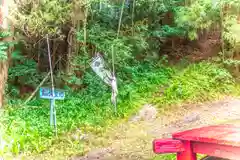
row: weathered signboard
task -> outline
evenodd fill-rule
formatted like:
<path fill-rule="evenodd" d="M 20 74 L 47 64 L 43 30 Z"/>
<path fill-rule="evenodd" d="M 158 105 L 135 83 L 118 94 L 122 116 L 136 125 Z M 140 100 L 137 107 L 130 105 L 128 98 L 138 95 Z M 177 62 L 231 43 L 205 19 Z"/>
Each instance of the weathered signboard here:
<path fill-rule="evenodd" d="M 40 98 L 45 99 L 49 99 L 50 101 L 50 123 L 51 127 L 53 124 L 55 127 L 55 132 L 57 135 L 57 128 L 56 130 L 57 125 L 56 114 L 55 104 L 55 100 L 63 100 L 65 98 L 65 94 L 64 90 L 56 89 L 54 89 L 54 93 L 53 95 L 52 88 L 40 88 L 39 92 L 40 96 Z"/>
<path fill-rule="evenodd" d="M 53 96 L 52 89 L 50 88 L 40 88 L 40 98 L 46 99 L 50 99 L 63 100 L 65 98 L 65 94 L 64 90 L 56 89 L 54 89 L 54 98 Z"/>
<path fill-rule="evenodd" d="M 115 108 L 115 112 L 118 112 L 116 111 L 117 99 L 118 90 L 117 87 L 117 81 L 115 76 L 113 72 L 112 74 L 111 71 L 107 69 L 103 58 L 100 54 L 96 54 L 96 56 L 92 59 L 91 63 L 91 67 L 96 74 L 108 85 L 111 86 L 112 90 L 112 93 L 111 100 Z"/>
<path fill-rule="evenodd" d="M 97 56 L 93 58 L 91 63 L 91 67 L 96 74 L 103 80 L 106 84 L 111 85 L 111 80 L 112 76 L 110 71 L 106 68 L 104 60 L 100 54 L 97 54 Z"/>

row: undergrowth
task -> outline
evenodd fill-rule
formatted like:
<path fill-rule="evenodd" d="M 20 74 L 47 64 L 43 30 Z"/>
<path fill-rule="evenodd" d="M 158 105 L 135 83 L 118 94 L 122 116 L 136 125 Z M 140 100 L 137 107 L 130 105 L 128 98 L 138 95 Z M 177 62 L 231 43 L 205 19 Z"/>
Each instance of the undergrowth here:
<path fill-rule="evenodd" d="M 84 128 L 85 131 L 90 132 L 99 133 L 104 127 L 117 119 L 121 119 L 136 111 L 141 104 L 143 104 L 146 97 L 155 90 L 156 86 L 167 83 L 173 72 L 171 68 L 156 64 L 143 63 L 142 65 L 129 67 L 124 68 L 124 72 L 118 72 L 119 82 L 118 80 L 119 88 L 118 105 L 117 116 L 113 112 L 113 108 L 110 102 L 111 91 L 93 72 L 89 70 L 83 81 L 88 84 L 88 88 L 78 93 L 74 93 L 68 92 L 65 100 L 56 102 L 58 135 L 62 135 L 67 132 Z M 1 119 L 1 124 L 5 124 L 5 133 L 4 140 L 12 144 L 5 147 L 5 152 L 11 152 L 15 154 L 18 154 L 25 151 L 37 152 L 38 153 L 42 152 L 54 143 L 53 132 L 49 125 L 49 102 L 45 100 L 36 99 L 27 106 L 18 105 L 10 106 L 7 109 Z M 132 79 L 128 81 L 124 79 Z"/>
<path fill-rule="evenodd" d="M 111 95 L 109 88 L 89 70 L 83 80 L 88 84 L 88 88 L 78 93 L 72 93 L 68 92 L 65 101 L 57 101 L 57 116 L 58 132 L 60 137 L 67 133 L 78 129 L 95 134 L 103 132 L 105 127 L 113 124 L 118 120 L 126 118 L 138 110 L 140 106 L 146 103 L 156 102 L 161 107 L 190 100 L 193 101 L 204 100 L 217 94 L 231 94 L 234 89 L 234 81 L 231 75 L 228 71 L 224 69 L 219 65 L 208 62 L 202 62 L 198 64 L 191 64 L 181 70 L 171 67 L 164 66 L 159 63 L 155 64 L 151 63 L 143 63 L 139 65 L 124 68 L 122 72 L 118 72 L 119 95 L 118 104 L 118 114 L 114 115 L 112 106 L 109 99 Z M 49 125 L 49 102 L 44 100 L 36 99 L 31 102 L 28 106 L 10 106 L 5 111 L 1 117 L 0 124 L 5 124 L 0 126 L 4 134 L 1 131 L 0 138 L 6 143 L 1 143 L 1 154 L 11 153 L 18 154 L 23 152 L 40 153 L 49 149 L 50 146 L 60 143 L 58 138 L 54 138 L 54 135 Z M 169 86 L 160 97 L 153 96 L 159 91 L 159 86 Z M 78 145 L 78 153 L 82 146 L 80 140 L 71 142 L 72 147 Z"/>
<path fill-rule="evenodd" d="M 237 92 L 235 88 L 234 79 L 228 70 L 224 69 L 221 64 L 216 64 L 209 62 L 200 62 L 202 63 L 188 65 L 183 71 L 178 73 L 173 77 L 169 83 L 169 87 L 165 91 L 163 97 L 159 97 L 154 101 L 158 104 L 163 105 L 180 103 L 188 101 L 194 102 L 199 101 L 205 101 L 214 98 L 220 94 L 228 95 L 233 94 Z"/>

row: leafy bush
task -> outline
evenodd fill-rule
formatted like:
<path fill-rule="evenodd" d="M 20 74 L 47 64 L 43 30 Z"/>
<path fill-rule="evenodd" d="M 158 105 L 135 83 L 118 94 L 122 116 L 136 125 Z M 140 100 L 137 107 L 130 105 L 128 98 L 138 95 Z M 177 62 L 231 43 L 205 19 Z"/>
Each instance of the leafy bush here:
<path fill-rule="evenodd" d="M 218 24 L 220 19 L 218 9 L 213 8 L 212 5 L 212 1 L 208 0 L 198 0 L 191 3 L 190 6 L 179 7 L 175 9 L 176 15 L 175 21 L 178 27 L 182 29 L 191 40 L 197 39 L 199 31 L 203 31 L 203 29 L 210 29 L 210 26 L 211 28 L 213 24 Z"/>
<path fill-rule="evenodd" d="M 97 24 L 95 25 L 90 27 L 88 31 L 88 37 L 87 42 L 96 46 L 96 51 L 99 52 L 104 53 L 108 61 L 111 62 L 112 56 L 112 52 L 113 48 L 111 47 L 114 47 L 114 54 L 116 58 L 116 61 L 117 65 L 126 65 L 127 61 L 125 61 L 134 57 L 131 56 L 132 50 L 131 45 L 127 44 L 127 37 L 122 37 L 122 36 L 117 39 L 116 38 L 116 31 L 112 30 L 110 30 Z M 83 42 L 84 40 L 83 34 L 84 35 L 83 31 L 79 31 L 77 37 L 80 42 Z M 92 56 L 87 57 L 90 59 L 91 57 Z"/>
<path fill-rule="evenodd" d="M 48 0 L 36 2 L 33 0 L 25 0 L 21 1 L 17 1 L 13 2 L 16 3 L 10 7 L 12 7 L 10 14 L 13 22 L 16 28 L 20 30 L 25 30 L 27 35 L 27 36 L 31 36 L 40 37 L 45 35 L 46 34 L 62 36 L 62 32 L 61 28 L 63 23 L 65 23 L 70 20 L 71 8 L 71 4 L 66 1 L 52 0 Z M 27 24 L 27 29 L 23 26 L 26 26 Z"/>
<path fill-rule="evenodd" d="M 205 94 L 218 93 L 228 93 L 231 91 L 230 87 L 231 87 L 234 81 L 231 75 L 227 70 L 216 65 L 208 62 L 201 62 L 201 63 L 188 66 L 180 75 L 173 79 L 170 86 L 169 87 L 165 92 L 164 102 L 165 101 L 169 103 L 173 101 L 197 100 L 201 100 L 201 98 L 206 98 Z"/>
<path fill-rule="evenodd" d="M 7 60 L 8 56 L 7 53 L 7 49 L 10 48 L 8 47 L 14 43 L 12 42 L 3 41 L 1 40 L 0 45 L 0 61 L 3 60 Z M 0 34 L 0 39 L 1 39 L 5 38 L 10 36 L 11 34 L 9 32 L 5 32 L 1 31 Z"/>
<path fill-rule="evenodd" d="M 12 61 L 13 65 L 9 66 L 8 73 L 8 84 L 6 89 L 5 89 L 8 96 L 11 97 L 9 100 L 10 101 L 14 99 L 15 97 L 19 97 L 19 87 L 21 87 L 21 85 L 29 85 L 35 87 L 39 84 L 44 77 L 44 74 L 46 73 L 39 73 L 37 69 L 37 63 L 33 60 L 27 58 L 21 55 L 22 54 L 18 51 L 20 50 L 15 50 L 12 54 Z"/>

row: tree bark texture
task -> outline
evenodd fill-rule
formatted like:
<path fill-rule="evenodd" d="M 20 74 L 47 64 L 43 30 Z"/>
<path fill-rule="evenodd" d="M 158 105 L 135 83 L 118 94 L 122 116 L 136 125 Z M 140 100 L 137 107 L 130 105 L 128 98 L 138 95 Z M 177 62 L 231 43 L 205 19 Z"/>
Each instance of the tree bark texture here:
<path fill-rule="evenodd" d="M 7 52 L 8 58 L 7 60 L 1 60 L 0 58 L 0 108 L 3 107 L 4 103 L 4 94 L 7 81 L 8 75 L 8 66 L 11 58 L 11 49 L 9 49 L 5 52 Z M 0 12 L 1 16 L 2 19 L 0 20 L 1 24 L 2 31 L 9 31 L 9 22 L 7 17 L 8 17 L 9 4 L 11 4 L 11 0 L 2 0 L 2 7 Z M 7 41 L 5 42 L 12 40 L 12 37 L 6 37 L 8 38 L 4 38 L 3 41 Z M 11 28 L 11 32 L 13 30 L 12 26 Z"/>
<path fill-rule="evenodd" d="M 0 61 L 0 108 L 3 107 L 4 101 L 4 93 L 7 80 L 8 74 L 8 62 L 6 61 Z"/>

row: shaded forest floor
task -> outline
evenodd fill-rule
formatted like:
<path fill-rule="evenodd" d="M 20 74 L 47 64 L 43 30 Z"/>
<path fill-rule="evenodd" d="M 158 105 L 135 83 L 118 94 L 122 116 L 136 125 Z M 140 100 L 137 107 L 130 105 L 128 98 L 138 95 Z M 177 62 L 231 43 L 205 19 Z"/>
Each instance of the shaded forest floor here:
<path fill-rule="evenodd" d="M 165 110 L 164 113 L 161 110 L 158 114 L 161 112 L 161 116 L 154 117 L 154 111 L 153 106 L 149 106 L 148 109 L 144 106 L 137 117 L 142 117 L 134 121 L 131 120 L 126 123 L 117 126 L 109 130 L 108 137 L 102 140 L 108 142 L 107 148 L 101 148 L 95 149 L 91 151 L 84 157 L 76 157 L 72 159 L 77 160 L 93 160 L 97 159 L 106 160 L 148 160 L 155 159 L 167 160 L 174 159 L 174 155 L 162 156 L 156 156 L 152 151 L 152 140 L 156 138 L 161 138 L 170 137 L 173 132 L 189 129 L 202 126 L 227 122 L 231 123 L 238 120 L 240 116 L 240 99 L 229 97 L 224 97 L 223 99 L 211 102 L 200 104 L 191 104 L 178 106 L 173 109 Z"/>

